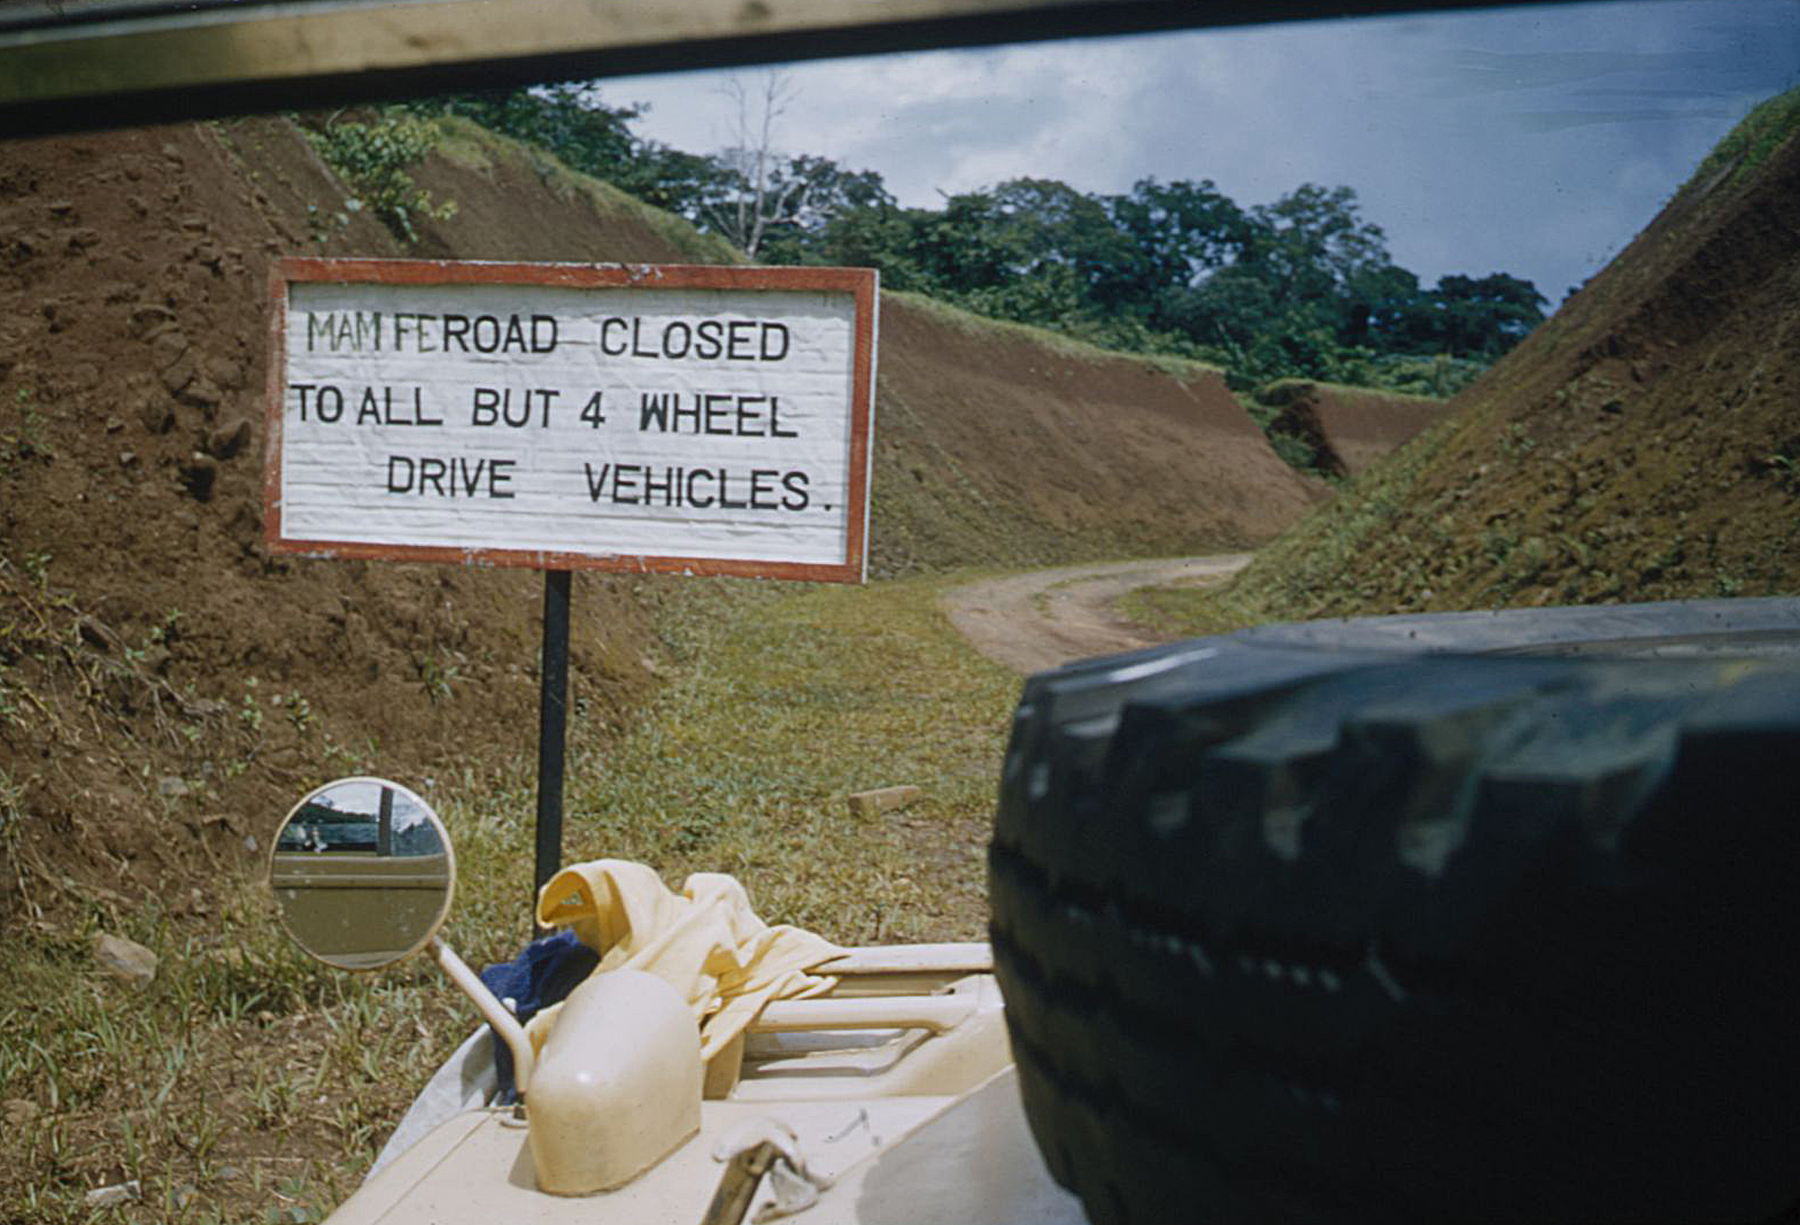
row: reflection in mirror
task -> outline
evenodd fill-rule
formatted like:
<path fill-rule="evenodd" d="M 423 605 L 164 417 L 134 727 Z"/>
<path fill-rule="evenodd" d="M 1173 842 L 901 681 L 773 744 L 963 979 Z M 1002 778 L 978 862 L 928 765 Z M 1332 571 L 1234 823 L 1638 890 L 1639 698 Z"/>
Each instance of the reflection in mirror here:
<path fill-rule="evenodd" d="M 447 916 L 454 884 L 454 859 L 443 823 L 424 801 L 401 785 L 376 778 L 347 778 L 324 785 L 302 799 L 288 815 L 277 834 L 272 855 L 271 882 L 284 927 L 304 950 L 328 964 L 344 969 L 374 969 L 396 962 L 423 946 Z"/>

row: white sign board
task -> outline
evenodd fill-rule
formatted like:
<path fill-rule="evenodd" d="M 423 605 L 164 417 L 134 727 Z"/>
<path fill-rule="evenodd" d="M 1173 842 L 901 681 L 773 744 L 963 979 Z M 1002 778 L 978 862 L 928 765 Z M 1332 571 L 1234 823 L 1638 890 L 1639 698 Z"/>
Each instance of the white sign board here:
<path fill-rule="evenodd" d="M 865 567 L 876 310 L 876 273 L 860 269 L 535 265 L 354 260 L 283 260 L 275 269 L 267 518 L 271 548 L 318 555 L 861 581 Z"/>

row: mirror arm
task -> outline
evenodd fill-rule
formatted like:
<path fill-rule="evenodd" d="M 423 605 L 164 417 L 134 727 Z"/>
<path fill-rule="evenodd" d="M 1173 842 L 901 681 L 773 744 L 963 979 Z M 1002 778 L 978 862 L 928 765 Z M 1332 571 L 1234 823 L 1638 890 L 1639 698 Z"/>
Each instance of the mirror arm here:
<path fill-rule="evenodd" d="M 521 1100 L 526 1097 L 534 1064 L 532 1047 L 523 1027 L 468 966 L 435 934 L 426 946 L 438 965 L 475 1004 L 483 1016 L 506 1043 L 513 1057 L 515 1082 Z"/>

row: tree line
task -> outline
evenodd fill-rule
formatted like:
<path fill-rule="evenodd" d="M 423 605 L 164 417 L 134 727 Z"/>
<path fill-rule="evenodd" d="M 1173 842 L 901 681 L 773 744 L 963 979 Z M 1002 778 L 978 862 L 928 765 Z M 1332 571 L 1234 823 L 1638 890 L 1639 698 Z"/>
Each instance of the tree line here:
<path fill-rule="evenodd" d="M 1269 204 L 1241 206 L 1208 181 L 1142 179 L 1124 194 L 1085 193 L 1052 179 L 1022 178 L 946 197 L 939 208 L 902 207 L 876 171 L 850 170 L 823 156 L 774 154 L 767 123 L 778 98 L 764 96 L 760 135 L 741 123 L 745 141 L 719 154 L 693 154 L 650 141 L 632 130 L 642 108 L 605 105 L 589 86 L 570 84 L 433 99 L 417 109 L 458 115 L 548 150 L 573 169 L 594 175 L 728 239 L 760 263 L 875 266 L 886 288 L 919 292 L 992 317 L 1047 327 L 1110 348 L 1193 357 L 1220 364 L 1240 390 L 1291 376 L 1447 395 L 1468 381 L 1542 322 L 1546 300 L 1531 282 L 1503 273 L 1444 276 L 1430 288 L 1390 258 L 1383 229 L 1362 217 L 1352 188 L 1303 184 Z"/>

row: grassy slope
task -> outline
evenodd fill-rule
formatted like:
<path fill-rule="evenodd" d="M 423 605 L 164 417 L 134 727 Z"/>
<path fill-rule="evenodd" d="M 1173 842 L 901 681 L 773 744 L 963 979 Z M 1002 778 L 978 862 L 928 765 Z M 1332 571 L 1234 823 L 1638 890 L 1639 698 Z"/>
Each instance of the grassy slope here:
<path fill-rule="evenodd" d="M 1217 594 L 1153 593 L 1134 601 L 1132 612 L 1172 629 L 1205 632 L 1261 621 L 1413 611 L 1800 591 L 1800 480 L 1800 416 L 1795 407 L 1800 364 L 1800 90 L 1764 103 L 1710 156 L 1646 231 L 1549 321 L 1456 401 L 1454 415 L 1363 476 L 1263 551 L 1241 578 Z"/>
<path fill-rule="evenodd" d="M 1270 438 L 1271 446 L 1286 463 L 1336 485 L 1350 472 L 1360 471 L 1370 454 L 1386 455 L 1419 431 L 1418 419 L 1434 419 L 1446 411 L 1446 399 L 1417 393 L 1390 391 L 1316 380 L 1280 379 L 1238 396 L 1249 414 Z M 1331 404 L 1358 409 L 1359 428 L 1350 439 L 1334 439 L 1321 412 L 1337 427 L 1342 413 L 1331 413 Z M 1349 464 L 1333 445 L 1339 440 L 1356 449 Z"/>
<path fill-rule="evenodd" d="M 525 201 L 505 208 L 504 193 L 537 181 L 527 197 L 540 205 L 545 198 L 583 210 L 599 222 L 589 237 L 598 250 L 570 250 L 568 233 L 554 235 L 563 259 L 591 258 L 612 261 L 640 259 L 699 264 L 743 264 L 747 259 L 723 238 L 698 231 L 683 219 L 653 207 L 606 182 L 571 169 L 548 152 L 495 133 L 459 116 L 444 116 L 434 121 L 439 134 L 434 161 L 417 175 L 423 185 L 434 186 L 459 205 L 494 215 L 510 228 L 533 206 Z M 470 258 L 467 246 L 503 240 L 446 228 L 428 238 L 455 258 Z M 629 246 L 651 246 L 643 255 L 621 247 L 618 236 L 628 226 L 649 238 L 625 239 Z M 482 191 L 483 185 L 494 190 L 492 198 Z"/>
<path fill-rule="evenodd" d="M 1299 516 L 1323 488 L 1283 465 L 1213 367 L 1194 362 L 1108 353 L 1035 327 L 989 320 L 914 294 L 883 293 L 872 504 L 872 574 L 882 577 L 971 565 L 1020 566 L 1233 549 L 1265 540 Z"/>

